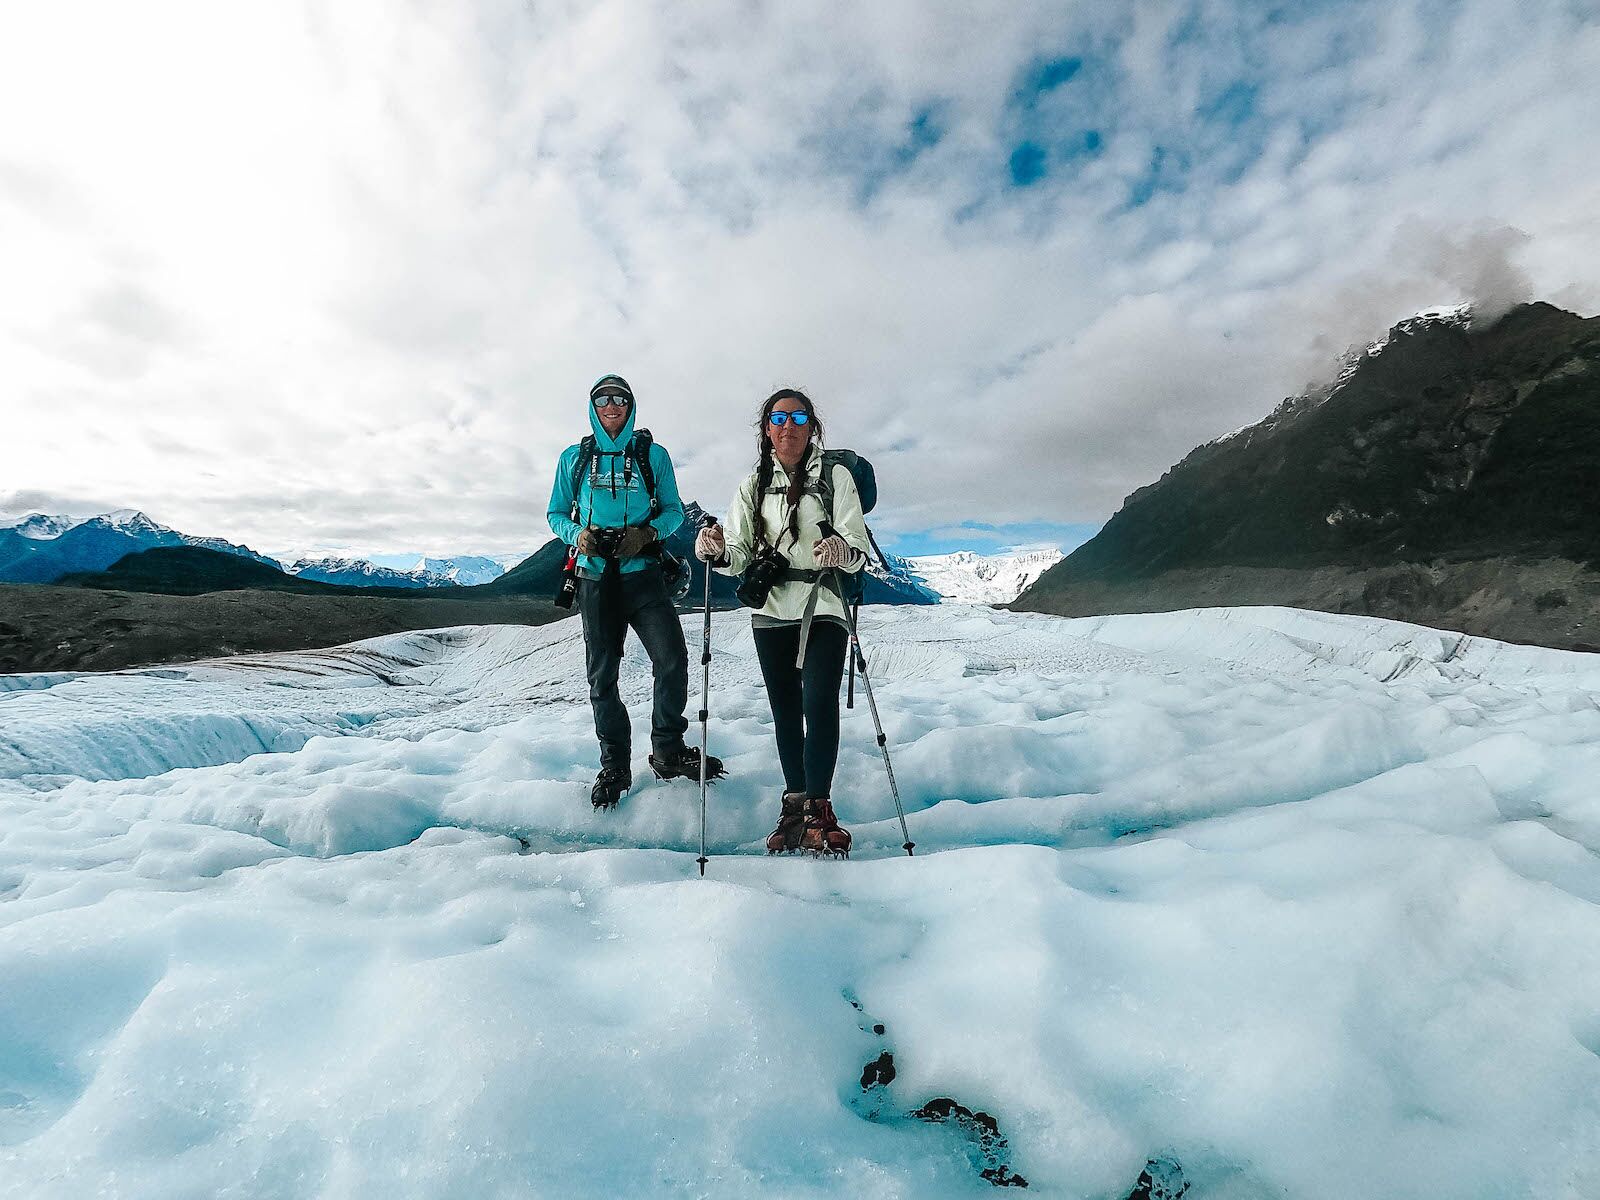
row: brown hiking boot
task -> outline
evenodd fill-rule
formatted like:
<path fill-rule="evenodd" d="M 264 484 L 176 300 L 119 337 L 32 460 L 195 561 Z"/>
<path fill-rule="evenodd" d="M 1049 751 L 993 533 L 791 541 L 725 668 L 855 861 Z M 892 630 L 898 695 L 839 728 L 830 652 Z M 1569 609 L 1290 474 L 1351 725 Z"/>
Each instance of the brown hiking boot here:
<path fill-rule="evenodd" d="M 785 792 L 783 796 L 781 814 L 775 828 L 768 838 L 766 843 L 769 854 L 792 852 L 799 849 L 806 822 L 806 796 L 799 792 Z"/>
<path fill-rule="evenodd" d="M 799 848 L 810 853 L 844 857 L 848 856 L 851 844 L 851 834 L 839 825 L 830 797 L 815 797 L 807 800 L 808 812 Z"/>

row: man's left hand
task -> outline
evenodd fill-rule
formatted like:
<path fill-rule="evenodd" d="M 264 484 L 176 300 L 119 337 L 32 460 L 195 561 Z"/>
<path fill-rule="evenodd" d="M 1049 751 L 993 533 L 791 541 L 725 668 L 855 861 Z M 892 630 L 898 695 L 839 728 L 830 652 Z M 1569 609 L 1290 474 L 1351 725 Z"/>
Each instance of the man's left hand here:
<path fill-rule="evenodd" d="M 647 525 L 627 527 L 620 536 L 618 547 L 618 557 L 623 558 L 638 557 L 657 540 L 657 534 L 653 527 Z"/>

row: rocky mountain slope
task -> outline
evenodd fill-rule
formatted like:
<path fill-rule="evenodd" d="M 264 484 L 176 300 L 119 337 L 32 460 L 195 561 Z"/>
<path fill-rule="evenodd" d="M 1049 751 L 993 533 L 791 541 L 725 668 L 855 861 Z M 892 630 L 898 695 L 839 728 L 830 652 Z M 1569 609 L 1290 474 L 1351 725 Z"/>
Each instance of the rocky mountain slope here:
<path fill-rule="evenodd" d="M 1600 640 L 1600 321 L 1538 302 L 1517 307 L 1493 324 L 1480 325 L 1462 310 L 1442 310 L 1409 319 L 1348 363 L 1331 387 L 1289 400 L 1258 424 L 1199 447 L 1155 483 L 1133 493 L 1099 535 L 1041 577 L 1015 607 L 1070 615 L 1163 610 L 1207 604 L 1274 603 L 1391 617 L 1513 639 L 1579 648 Z"/>

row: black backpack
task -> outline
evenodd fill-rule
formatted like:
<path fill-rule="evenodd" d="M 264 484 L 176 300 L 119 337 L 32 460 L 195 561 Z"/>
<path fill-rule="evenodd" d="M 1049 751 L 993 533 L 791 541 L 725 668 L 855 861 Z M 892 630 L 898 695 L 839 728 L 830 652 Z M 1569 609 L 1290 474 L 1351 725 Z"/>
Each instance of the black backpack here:
<path fill-rule="evenodd" d="M 624 481 L 629 482 L 636 464 L 649 499 L 649 514 L 652 518 L 660 514 L 660 504 L 656 489 L 656 481 L 649 454 L 654 438 L 648 429 L 636 429 L 624 451 Z M 661 541 L 653 543 L 661 561 L 661 569 L 669 594 L 675 602 L 682 599 L 687 592 L 691 579 L 689 564 L 671 553 Z M 579 454 L 572 474 L 573 520 L 578 520 L 580 488 L 584 477 L 599 456 L 597 438 L 589 433 L 579 442 Z"/>
<path fill-rule="evenodd" d="M 650 462 L 650 450 L 654 438 L 648 429 L 636 429 L 624 450 L 624 482 L 631 481 L 632 472 L 636 463 L 649 499 L 651 517 L 659 515 L 660 507 L 653 468 Z M 579 444 L 579 453 L 572 473 L 573 519 L 577 520 L 580 490 L 584 477 L 599 456 L 597 438 L 591 433 L 583 437 Z"/>
<path fill-rule="evenodd" d="M 833 470 L 835 466 L 844 466 L 850 473 L 857 489 L 863 514 L 871 512 L 875 506 L 878 494 L 874 469 L 870 461 L 850 449 L 822 451 L 822 467 L 819 485 L 819 497 L 830 526 L 834 523 L 834 495 Z M 840 572 L 844 587 L 843 599 L 850 605 L 859 606 L 865 590 L 867 572 L 864 568 L 857 572 Z M 869 542 L 876 553 L 883 568 L 888 571 L 888 564 L 870 528 L 866 527 Z"/>

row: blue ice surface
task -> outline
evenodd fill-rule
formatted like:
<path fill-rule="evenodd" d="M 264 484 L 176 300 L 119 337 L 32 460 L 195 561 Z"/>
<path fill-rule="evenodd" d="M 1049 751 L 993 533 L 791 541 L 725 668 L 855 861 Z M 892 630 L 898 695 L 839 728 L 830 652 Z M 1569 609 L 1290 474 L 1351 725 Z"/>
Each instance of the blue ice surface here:
<path fill-rule="evenodd" d="M 984 1192 L 972 1139 L 908 1115 L 937 1096 L 996 1117 L 1011 1167 L 1043 1194 L 1125 1195 L 1148 1157 L 1180 1162 L 1196 1196 L 1538 1195 L 1551 1180 L 1586 1195 L 1600 1163 L 1600 808 L 1600 662 L 1398 623 L 1263 607 L 1071 620 L 951 605 L 864 611 L 861 634 L 916 855 L 909 857 L 863 697 L 847 712 L 834 803 L 857 843 L 849 863 L 765 856 L 781 783 L 748 620 L 734 612 L 715 619 L 710 738 L 731 774 L 709 792 L 707 877 L 698 877 L 699 791 L 639 780 L 614 815 L 587 804 L 595 752 L 577 622 L 395 635 L 347 648 L 76 679 L 4 694 L 0 815 L 0 1195 L 858 1195 L 970 1196 Z M 647 667 L 630 653 L 621 683 L 642 742 L 651 693 Z M 891 1049 L 898 1074 L 882 1094 L 861 1092 L 862 1066 Z"/>

